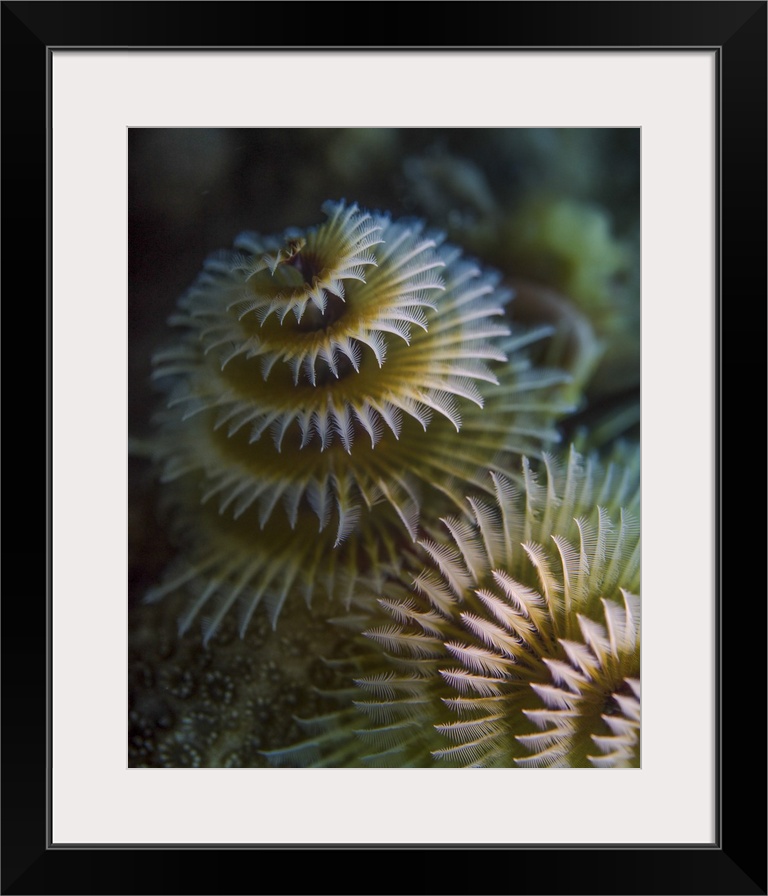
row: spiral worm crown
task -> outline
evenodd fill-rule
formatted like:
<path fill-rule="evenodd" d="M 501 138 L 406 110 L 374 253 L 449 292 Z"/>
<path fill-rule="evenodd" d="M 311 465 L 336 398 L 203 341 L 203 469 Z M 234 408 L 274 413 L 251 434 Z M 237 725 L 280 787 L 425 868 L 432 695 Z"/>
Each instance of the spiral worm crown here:
<path fill-rule="evenodd" d="M 396 624 L 371 628 L 366 635 L 401 657 L 421 657 L 437 666 L 433 681 L 437 699 L 434 729 L 445 742 L 431 749 L 436 761 L 462 765 L 540 766 L 633 765 L 639 764 L 639 593 L 638 454 L 604 470 L 571 451 L 565 466 L 545 455 L 543 471 L 537 476 L 523 459 L 524 492 L 520 495 L 508 479 L 493 475 L 497 499 L 491 504 L 471 499 L 469 519 L 447 518 L 442 521 L 448 537 L 422 542 L 432 564 L 414 582 L 419 599 L 380 601 Z M 408 728 L 412 725 L 408 694 L 393 714 Z M 358 681 L 362 688 L 380 696 L 380 684 L 376 676 Z"/>
<path fill-rule="evenodd" d="M 567 409 L 557 395 L 565 375 L 531 367 L 523 349 L 543 332 L 512 334 L 501 318 L 509 293 L 499 288 L 497 274 L 484 271 L 417 221 L 394 222 L 386 215 L 362 211 L 355 205 L 328 202 L 324 224 L 278 237 L 241 234 L 232 250 L 212 255 L 170 322 L 184 331 L 178 341 L 156 356 L 154 375 L 168 394 L 160 420 L 157 453 L 184 558 L 149 596 L 151 600 L 187 584 L 195 594 L 179 625 L 184 631 L 205 608 L 204 633 L 208 639 L 230 607 L 239 606 L 243 629 L 263 598 L 275 619 L 289 594 L 298 589 L 308 602 L 318 590 L 348 601 L 357 580 L 397 561 L 403 531 L 410 542 L 417 537 L 419 516 L 427 500 L 460 506 L 467 482 L 487 488 L 480 470 L 514 452 L 538 453 L 542 444 L 557 438 L 552 422 Z"/>
<path fill-rule="evenodd" d="M 572 451 L 563 465 L 548 455 L 537 475 L 523 458 L 523 489 L 494 473 L 495 500 L 470 497 L 465 515 L 445 518 L 433 537 L 423 538 L 424 560 L 411 588 L 396 583 L 368 607 L 367 647 L 339 668 L 358 688 L 352 696 L 344 688 L 333 694 L 344 707 L 322 719 L 307 721 L 308 740 L 268 754 L 275 764 L 317 765 L 554 767 L 637 766 L 640 760 L 640 570 L 638 453 L 632 450 L 604 468 Z"/>

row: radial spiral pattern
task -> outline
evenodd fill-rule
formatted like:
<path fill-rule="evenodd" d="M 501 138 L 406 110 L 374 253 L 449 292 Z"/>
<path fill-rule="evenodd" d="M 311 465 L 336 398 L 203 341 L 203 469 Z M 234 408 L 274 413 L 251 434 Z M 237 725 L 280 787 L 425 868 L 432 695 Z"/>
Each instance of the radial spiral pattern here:
<path fill-rule="evenodd" d="M 522 463 L 522 490 L 507 478 L 493 472 L 495 499 L 469 498 L 466 515 L 443 518 L 443 531 L 421 541 L 427 559 L 411 587 L 391 582 L 377 601 L 379 618 L 364 633 L 371 646 L 339 670 L 353 680 L 358 692 L 339 691 L 343 709 L 325 719 L 320 735 L 270 756 L 274 762 L 330 764 L 353 751 L 359 764 L 403 766 L 634 766 L 639 764 L 640 709 L 639 492 L 639 456 L 635 450 L 604 467 L 572 451 L 562 466 L 546 454 L 537 475 L 525 458 Z"/>
<path fill-rule="evenodd" d="M 488 490 L 484 468 L 503 469 L 509 453 L 540 454 L 541 446 L 558 438 L 552 423 L 568 409 L 560 394 L 567 377 L 561 372 L 532 368 L 524 349 L 545 331 L 513 333 L 501 318 L 510 295 L 498 286 L 498 275 L 483 270 L 417 221 L 395 221 L 341 202 L 324 205 L 327 220 L 319 226 L 271 238 L 245 233 L 236 240 L 235 249 L 212 256 L 171 322 L 183 331 L 178 341 L 156 356 L 154 375 L 168 395 L 160 420 L 157 454 L 184 559 L 149 599 L 189 583 L 196 594 L 180 624 L 183 630 L 202 612 L 207 639 L 230 608 L 239 607 L 244 627 L 262 599 L 276 619 L 287 596 L 297 589 L 308 601 L 318 592 L 349 601 L 354 580 L 369 573 L 375 581 L 388 560 L 397 564 L 399 542 L 417 538 L 420 514 L 427 500 L 440 512 L 461 507 L 467 487 Z"/>

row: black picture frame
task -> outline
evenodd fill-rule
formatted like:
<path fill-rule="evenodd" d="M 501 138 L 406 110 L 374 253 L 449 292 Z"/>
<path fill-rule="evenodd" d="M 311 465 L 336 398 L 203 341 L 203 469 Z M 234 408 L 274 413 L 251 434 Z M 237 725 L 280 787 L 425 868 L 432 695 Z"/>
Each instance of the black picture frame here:
<path fill-rule="evenodd" d="M 448 843 L 443 847 L 270 846 L 242 847 L 60 847 L 50 841 L 50 701 L 51 470 L 50 287 L 50 211 L 46 172 L 50 175 L 50 55 L 54 48 L 232 48 L 253 34 L 254 44 L 286 48 L 338 47 L 341 34 L 327 4 L 272 4 L 212 3 L 2 2 L 3 231 L 6 343 L 7 475 L 7 515 L 2 628 L 2 894 L 117 893 L 523 893 L 766 894 L 766 590 L 758 569 L 765 545 L 760 439 L 756 458 L 755 433 L 764 434 L 766 331 L 766 2 L 684 2 L 522 2 L 391 5 L 378 3 L 355 6 L 360 49 L 497 47 L 500 33 L 514 35 L 509 46 L 541 49 L 713 49 L 718 58 L 718 344 L 716 357 L 717 495 L 717 795 L 715 843 L 707 846 L 487 846 L 479 857 Z M 758 393 L 759 427 L 740 409 Z M 724 385 L 731 383 L 732 404 L 723 407 Z M 45 391 L 47 413 L 38 405 Z"/>

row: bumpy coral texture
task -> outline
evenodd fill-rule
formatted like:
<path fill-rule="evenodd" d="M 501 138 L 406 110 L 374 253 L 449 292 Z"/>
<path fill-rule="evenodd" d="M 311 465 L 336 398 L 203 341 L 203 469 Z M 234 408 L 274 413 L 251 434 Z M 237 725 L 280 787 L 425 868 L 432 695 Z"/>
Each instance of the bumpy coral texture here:
<path fill-rule="evenodd" d="M 378 592 L 386 571 L 401 566 L 403 544 L 415 541 L 424 504 L 439 514 L 458 511 L 468 490 L 491 493 L 487 467 L 500 475 L 516 453 L 536 456 L 557 437 L 553 423 L 565 410 L 563 373 L 532 367 L 525 347 L 545 335 L 544 330 L 517 332 L 504 318 L 508 295 L 496 274 L 484 270 L 418 221 L 400 221 L 341 202 L 325 204 L 326 222 L 270 238 L 247 232 L 236 240 L 234 250 L 215 254 L 181 302 L 172 323 L 182 329 L 179 339 L 155 357 L 155 376 L 167 395 L 156 445 L 168 507 L 181 557 L 149 598 L 157 599 L 184 586 L 192 595 L 178 625 L 183 633 L 200 617 L 206 642 L 230 611 L 238 610 L 242 633 L 262 602 L 275 623 L 286 600 L 298 593 L 307 603 L 328 597 L 348 605 L 361 582 Z"/>
<path fill-rule="evenodd" d="M 350 677 L 350 688 L 339 690 L 340 711 L 307 723 L 308 738 L 269 757 L 275 764 L 427 766 L 556 767 L 637 766 L 640 760 L 639 452 L 626 450 L 605 467 L 572 451 L 562 464 L 546 454 L 537 473 L 526 458 L 522 464 L 522 489 L 505 477 L 493 472 L 494 501 L 478 495 L 468 499 L 465 513 L 442 519 L 443 531 L 422 540 L 423 564 L 410 589 L 393 583 L 370 616 L 365 634 L 370 646 L 338 670 Z"/>

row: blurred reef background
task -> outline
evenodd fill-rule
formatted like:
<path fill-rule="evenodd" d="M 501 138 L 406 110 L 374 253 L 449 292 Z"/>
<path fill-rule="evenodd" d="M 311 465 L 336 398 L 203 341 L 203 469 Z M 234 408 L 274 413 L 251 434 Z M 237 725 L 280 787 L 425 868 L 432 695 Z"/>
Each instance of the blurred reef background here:
<path fill-rule="evenodd" d="M 286 606 L 275 632 L 262 614 L 241 639 L 228 619 L 205 648 L 197 629 L 177 635 L 183 595 L 171 595 L 154 605 L 141 602 L 148 589 L 157 583 L 174 553 L 160 512 L 159 489 L 148 451 L 159 397 L 150 380 L 152 355 L 170 340 L 166 321 L 212 251 L 228 247 L 244 229 L 272 234 L 321 222 L 324 201 L 341 199 L 400 218 L 414 216 L 445 232 L 449 240 L 500 273 L 516 294 L 509 311 L 512 321 L 554 324 L 555 334 L 540 350 L 544 363 L 570 370 L 575 411 L 560 427 L 564 441 L 607 453 L 617 441 L 639 437 L 640 331 L 640 131 L 632 129 L 349 129 L 133 129 L 129 130 L 129 763 L 133 767 L 266 767 L 263 751 L 280 748 L 303 736 L 293 717 L 319 716 L 329 707 L 323 688 L 334 678 L 323 658 L 343 659 L 348 646 L 344 628 L 329 626 L 322 607 Z"/>

